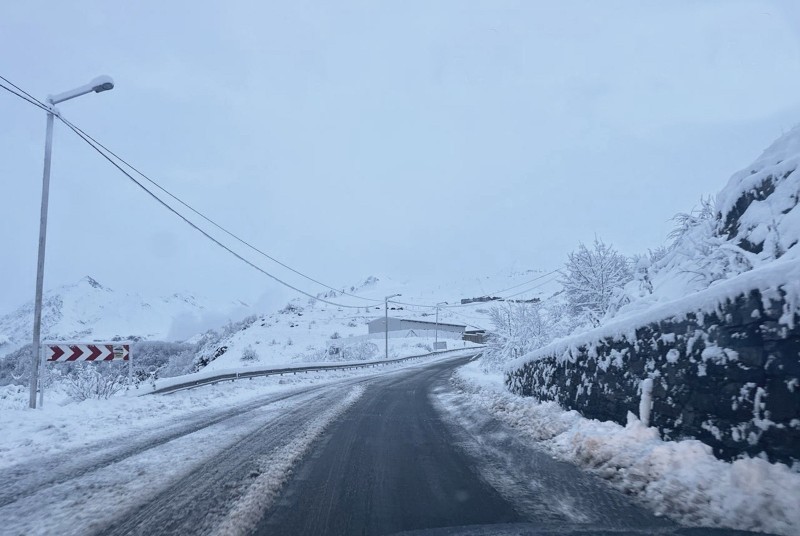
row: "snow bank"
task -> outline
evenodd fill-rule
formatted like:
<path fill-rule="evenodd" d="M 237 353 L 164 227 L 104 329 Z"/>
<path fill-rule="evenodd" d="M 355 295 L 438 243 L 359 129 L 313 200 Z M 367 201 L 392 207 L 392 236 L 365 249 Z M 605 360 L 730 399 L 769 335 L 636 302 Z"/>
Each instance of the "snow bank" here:
<path fill-rule="evenodd" d="M 476 361 L 458 369 L 452 380 L 464 394 L 466 400 L 516 429 L 523 435 L 560 459 L 582 466 L 607 480 L 620 490 L 635 495 L 656 512 L 686 525 L 712 526 L 793 535 L 800 533 L 800 510 L 796 507 L 800 492 L 800 475 L 782 464 L 772 464 L 760 459 L 745 459 L 727 463 L 714 458 L 709 447 L 696 440 L 662 441 L 656 429 L 646 427 L 631 413 L 626 426 L 582 418 L 576 411 L 565 411 L 553 402 L 541 403 L 531 398 L 518 397 L 504 390 L 502 375 L 487 375 L 481 371 Z"/>

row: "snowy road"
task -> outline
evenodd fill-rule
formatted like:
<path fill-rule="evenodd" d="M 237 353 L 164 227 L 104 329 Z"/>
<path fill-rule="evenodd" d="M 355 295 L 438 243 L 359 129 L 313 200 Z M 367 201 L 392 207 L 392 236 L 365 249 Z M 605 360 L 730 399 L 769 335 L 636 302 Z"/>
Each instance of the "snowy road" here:
<path fill-rule="evenodd" d="M 464 525 L 527 522 L 542 527 L 587 523 L 607 527 L 666 527 L 671 525 L 642 509 L 604 483 L 569 464 L 557 462 L 549 456 L 522 443 L 501 424 L 484 414 L 478 418 L 458 410 L 455 415 L 441 407 L 436 398 L 451 389 L 448 379 L 455 365 L 452 361 L 373 381 L 357 403 L 332 427 L 310 456 L 303 462 L 273 508 L 260 520 L 256 534 L 340 535 L 345 534 L 391 534 L 402 531 Z"/>
<path fill-rule="evenodd" d="M 139 534 L 208 532 L 223 519 L 229 508 L 244 492 L 264 463 L 263 458 L 296 439 L 314 439 L 309 426 L 323 417 L 332 418 L 331 409 L 338 409 L 366 378 L 358 377 L 331 384 L 294 389 L 282 394 L 273 394 L 235 408 L 193 417 L 145 434 L 93 445 L 91 449 L 74 450 L 0 471 L 0 534 Z"/>
<path fill-rule="evenodd" d="M 99 444 L 88 450 L 70 451 L 0 471 L 0 533 L 16 534 L 389 534 L 396 531 L 457 525 L 529 521 L 540 524 L 586 522 L 617 526 L 648 526 L 665 524 L 592 477 L 523 444 L 494 420 L 446 408 L 438 400 L 448 393 L 450 372 L 466 359 L 459 357 L 372 376 L 358 376 L 323 385 L 295 388 L 281 394 L 272 394 L 236 407 L 192 417 L 144 434 Z"/>

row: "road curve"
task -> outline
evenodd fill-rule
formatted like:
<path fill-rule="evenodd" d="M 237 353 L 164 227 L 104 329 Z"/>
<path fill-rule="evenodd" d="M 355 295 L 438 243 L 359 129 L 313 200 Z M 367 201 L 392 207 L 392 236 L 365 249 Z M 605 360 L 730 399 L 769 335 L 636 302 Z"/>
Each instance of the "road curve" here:
<path fill-rule="evenodd" d="M 559 463 L 515 438 L 515 434 L 487 416 L 446 414 L 437 400 L 453 389 L 448 380 L 453 369 L 468 358 L 443 359 L 376 375 L 350 377 L 329 384 L 297 389 L 248 402 L 236 408 L 207 413 L 137 437 L 92 446 L 96 452 L 69 452 L 0 472 L 0 516 L 3 534 L 238 534 L 382 534 L 441 527 L 529 522 L 539 525 L 587 520 L 620 527 L 664 525 L 657 519 L 593 477 L 568 464 Z"/>
<path fill-rule="evenodd" d="M 361 399 L 329 429 L 323 440 L 297 469 L 294 477 L 274 506 L 261 519 L 254 533 L 292 535 L 392 534 L 397 532 L 441 527 L 519 522 L 550 524 L 557 522 L 576 522 L 565 510 L 563 500 L 549 501 L 549 489 L 538 489 L 535 508 L 530 508 L 530 496 L 517 501 L 519 494 L 501 492 L 488 483 L 509 480 L 550 482 L 560 498 L 564 481 L 570 481 L 569 488 L 587 496 L 574 498 L 576 503 L 598 504 L 595 508 L 603 510 L 603 521 L 617 519 L 617 526 L 663 526 L 664 522 L 657 519 L 593 477 L 570 465 L 554 463 L 545 453 L 530 449 L 515 452 L 524 458 L 537 457 L 548 458 L 538 468 L 551 474 L 508 474 L 484 478 L 494 471 L 503 471 L 499 464 L 485 466 L 492 456 L 474 456 L 488 449 L 486 438 L 470 437 L 466 429 L 444 419 L 431 400 L 431 392 L 449 388 L 448 378 L 455 365 L 466 362 L 461 358 L 373 381 Z M 578 519 L 587 519 L 587 513 L 581 513 Z M 477 450 L 472 443 L 483 445 Z"/>

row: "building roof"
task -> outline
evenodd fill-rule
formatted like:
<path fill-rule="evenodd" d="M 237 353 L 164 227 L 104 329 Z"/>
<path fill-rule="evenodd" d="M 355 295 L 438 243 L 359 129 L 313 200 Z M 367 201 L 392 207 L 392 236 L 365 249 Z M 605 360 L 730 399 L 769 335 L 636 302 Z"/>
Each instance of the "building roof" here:
<path fill-rule="evenodd" d="M 417 323 L 428 324 L 433 326 L 437 325 L 437 322 L 417 319 L 407 318 L 389 317 L 390 320 L 397 320 Z M 462 328 L 466 329 L 467 325 L 438 322 L 438 326 L 445 326 Z M 378 317 L 373 320 L 370 323 L 384 320 L 384 317 Z"/>

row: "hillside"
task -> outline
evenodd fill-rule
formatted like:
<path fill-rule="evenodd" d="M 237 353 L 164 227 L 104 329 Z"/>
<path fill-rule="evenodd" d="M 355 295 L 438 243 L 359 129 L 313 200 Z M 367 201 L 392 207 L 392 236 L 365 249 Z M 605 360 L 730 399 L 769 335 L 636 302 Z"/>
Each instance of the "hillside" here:
<path fill-rule="evenodd" d="M 335 359 L 368 359 L 383 356 L 384 340 L 380 337 L 368 338 L 367 322 L 384 315 L 383 297 L 400 292 L 397 303 L 389 303 L 389 316 L 435 322 L 436 312 L 431 305 L 445 301 L 458 307 L 440 309 L 439 322 L 467 325 L 467 329 L 483 329 L 491 327 L 488 312 L 493 303 L 479 301 L 462 305 L 461 301 L 492 295 L 504 296 L 521 293 L 511 299 L 547 298 L 559 289 L 554 276 L 541 271 L 510 269 L 498 274 L 454 280 L 427 288 L 415 282 L 394 280 L 388 277 L 371 277 L 340 292 L 329 291 L 318 296 L 335 303 L 358 306 L 354 308 L 339 307 L 306 298 L 293 299 L 276 311 L 257 316 L 247 326 L 201 349 L 198 358 L 212 370 L 251 366 L 275 365 L 296 361 L 319 361 Z M 390 357 L 431 351 L 434 338 L 430 336 L 390 340 Z M 331 354 L 328 350 L 331 345 L 339 347 L 341 353 Z M 251 359 L 241 360 L 247 350 Z"/>
<path fill-rule="evenodd" d="M 175 293 L 169 296 L 146 298 L 139 294 L 114 290 L 104 286 L 87 275 L 75 283 L 49 290 L 44 295 L 42 317 L 42 340 L 86 340 L 109 339 L 116 337 L 150 340 L 175 340 L 187 337 L 197 331 L 221 324 L 232 314 L 233 318 L 242 317 L 249 308 L 243 302 L 215 303 L 195 295 Z M 33 303 L 29 302 L 0 318 L 0 358 L 29 343 L 31 338 L 33 317 Z"/>

